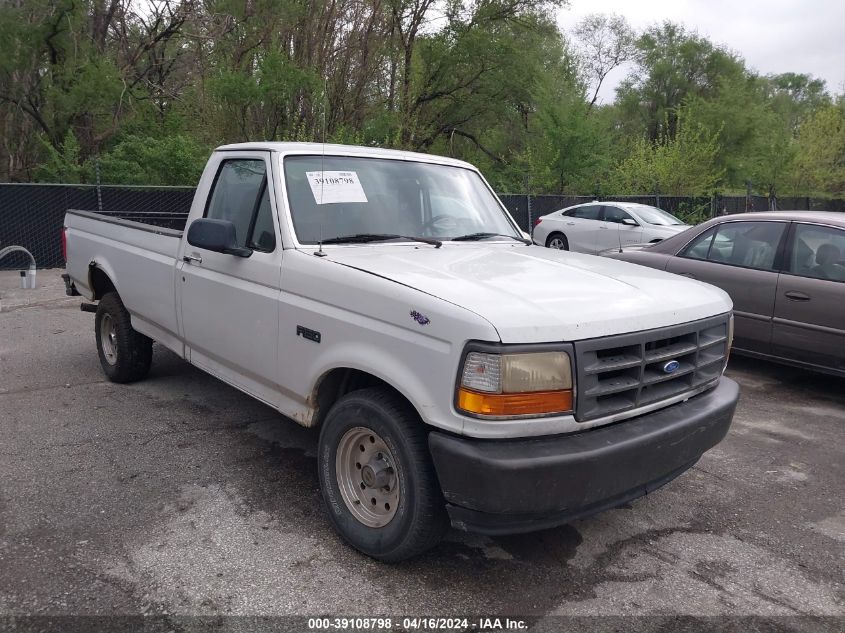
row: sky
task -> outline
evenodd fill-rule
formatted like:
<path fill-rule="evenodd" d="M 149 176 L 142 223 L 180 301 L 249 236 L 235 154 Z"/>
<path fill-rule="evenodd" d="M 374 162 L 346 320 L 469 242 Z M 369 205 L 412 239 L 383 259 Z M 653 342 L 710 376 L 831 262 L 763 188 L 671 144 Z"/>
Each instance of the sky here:
<path fill-rule="evenodd" d="M 558 23 L 563 32 L 569 32 L 580 19 L 592 12 L 623 15 L 635 30 L 640 31 L 653 24 L 668 20 L 678 23 L 739 54 L 749 67 L 762 74 L 774 74 L 786 72 L 806 73 L 825 80 L 829 93 L 845 94 L 845 0 L 709 0 L 569 0 L 569 6 L 558 11 Z M 618 69 L 606 79 L 599 94 L 600 102 L 607 103 L 614 99 L 614 89 L 626 74 L 625 69 Z"/>

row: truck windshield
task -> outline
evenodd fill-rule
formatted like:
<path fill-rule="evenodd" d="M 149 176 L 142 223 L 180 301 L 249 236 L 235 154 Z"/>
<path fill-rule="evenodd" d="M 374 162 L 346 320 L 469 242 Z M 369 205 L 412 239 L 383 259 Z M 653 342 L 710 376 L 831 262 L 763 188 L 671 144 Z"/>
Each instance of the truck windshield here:
<path fill-rule="evenodd" d="M 359 234 L 391 234 L 448 240 L 471 234 L 490 234 L 490 240 L 499 236 L 521 238 L 518 231 L 505 214 L 481 178 L 473 171 L 459 167 L 389 159 L 330 156 L 319 156 L 289 156 L 284 159 L 284 170 L 288 199 L 294 227 L 299 243 L 316 245 L 319 241 Z"/>

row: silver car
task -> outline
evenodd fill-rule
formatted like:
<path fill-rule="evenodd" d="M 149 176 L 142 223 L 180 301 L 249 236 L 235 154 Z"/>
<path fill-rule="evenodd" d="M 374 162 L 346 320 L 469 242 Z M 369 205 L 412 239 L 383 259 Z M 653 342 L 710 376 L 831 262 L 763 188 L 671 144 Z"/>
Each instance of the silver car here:
<path fill-rule="evenodd" d="M 781 362 L 845 377 L 845 213 L 785 211 L 732 215 L 713 219 L 659 244 L 624 249 L 612 248 L 602 255 L 678 274 L 715 285 L 726 291 L 734 301 L 735 333 L 733 350 L 737 353 Z"/>
<path fill-rule="evenodd" d="M 657 242 L 676 234 L 690 227 L 676 217 L 656 207 L 635 203 L 608 201 L 601 202 L 596 201 L 560 210 L 538 218 L 533 229 L 533 240 L 535 244 L 552 248 L 594 254 L 614 247 L 619 248 L 636 244 Z"/>

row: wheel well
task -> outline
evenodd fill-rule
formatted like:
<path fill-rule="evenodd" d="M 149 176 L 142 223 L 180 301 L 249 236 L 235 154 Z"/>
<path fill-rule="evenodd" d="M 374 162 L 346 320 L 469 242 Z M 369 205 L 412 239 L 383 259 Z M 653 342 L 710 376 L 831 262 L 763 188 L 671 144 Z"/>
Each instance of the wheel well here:
<path fill-rule="evenodd" d="M 105 294 L 112 291 L 117 291 L 113 283 L 106 273 L 101 269 L 94 265 L 89 268 L 90 287 L 93 295 L 92 300 L 100 300 Z"/>
<path fill-rule="evenodd" d="M 312 426 L 316 427 L 321 425 L 327 414 L 335 402 L 343 396 L 350 392 L 370 387 L 382 386 L 388 388 L 407 401 L 404 395 L 384 380 L 364 371 L 350 368 L 335 368 L 323 376 L 316 387 L 311 399 L 314 404 L 315 410 Z"/>
<path fill-rule="evenodd" d="M 559 231 L 552 231 L 548 236 L 546 240 L 546 244 L 548 245 L 551 240 L 556 236 L 560 236 L 566 240 L 566 236 L 563 232 Z"/>

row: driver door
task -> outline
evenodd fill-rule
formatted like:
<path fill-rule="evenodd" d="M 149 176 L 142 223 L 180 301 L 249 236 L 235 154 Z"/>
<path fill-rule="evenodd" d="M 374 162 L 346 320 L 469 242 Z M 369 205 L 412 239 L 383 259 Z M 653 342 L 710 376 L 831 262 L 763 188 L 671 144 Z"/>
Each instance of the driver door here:
<path fill-rule="evenodd" d="M 190 362 L 210 373 L 218 376 L 271 405 L 278 406 L 277 389 L 278 318 L 282 251 L 273 191 L 270 152 L 227 152 L 220 157 L 202 217 L 230 220 L 235 223 L 238 245 L 252 250 L 250 257 L 240 257 L 195 247 L 183 241 L 179 274 L 177 280 L 180 296 L 182 333 Z"/>
<path fill-rule="evenodd" d="M 616 206 L 603 206 L 602 217 L 602 230 L 598 232 L 597 252 L 610 249 L 618 249 L 630 245 L 642 243 L 643 227 L 626 211 Z"/>
<path fill-rule="evenodd" d="M 559 224 L 568 241 L 570 250 L 583 253 L 595 254 L 598 239 L 602 224 L 600 220 L 601 205 L 582 205 L 566 211 L 561 215 Z"/>
<path fill-rule="evenodd" d="M 779 274 L 779 253 L 788 223 L 784 221 L 742 221 L 725 222 L 700 234 L 667 263 L 666 271 L 682 275 L 717 286 L 729 294 L 734 304 L 735 329 L 734 346 L 739 349 L 767 354 L 771 353 L 772 329 L 772 317 Z"/>

